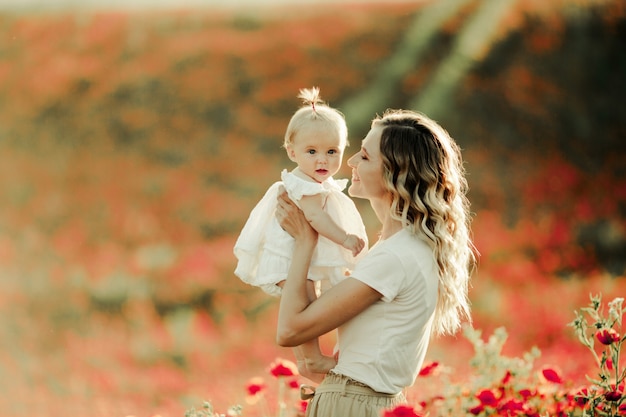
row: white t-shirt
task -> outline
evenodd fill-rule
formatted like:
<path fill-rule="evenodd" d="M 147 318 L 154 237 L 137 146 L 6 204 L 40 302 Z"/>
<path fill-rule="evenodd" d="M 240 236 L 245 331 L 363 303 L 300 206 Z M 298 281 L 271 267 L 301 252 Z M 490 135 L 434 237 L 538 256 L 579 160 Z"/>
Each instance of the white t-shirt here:
<path fill-rule="evenodd" d="M 365 257 L 358 262 L 351 276 L 380 292 L 384 297 L 339 328 L 338 335 L 339 359 L 334 371 L 366 384 L 378 392 L 394 394 L 413 384 L 422 365 L 428 347 L 438 292 L 438 273 L 433 251 L 425 242 L 404 229 L 385 240 L 377 242 Z"/>

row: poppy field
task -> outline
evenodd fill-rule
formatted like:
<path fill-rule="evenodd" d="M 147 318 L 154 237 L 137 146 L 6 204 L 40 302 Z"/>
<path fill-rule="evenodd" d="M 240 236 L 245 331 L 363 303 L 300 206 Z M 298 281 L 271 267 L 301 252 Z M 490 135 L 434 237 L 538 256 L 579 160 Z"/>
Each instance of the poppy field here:
<path fill-rule="evenodd" d="M 361 122 L 349 109 L 350 99 L 365 93 L 379 113 L 390 107 L 408 107 L 430 85 L 472 16 L 483 2 L 457 1 L 461 6 L 437 27 L 418 61 L 384 85 L 390 98 L 377 102 L 376 80 L 406 42 L 413 23 L 429 7 L 421 3 L 351 4 L 328 7 L 298 6 L 252 10 L 88 11 L 18 14 L 0 13 L 0 253 L 0 413 L 3 417 L 40 416 L 167 417 L 221 413 L 241 404 L 243 416 L 296 415 L 303 410 L 295 388 L 304 382 L 291 372 L 292 352 L 273 341 L 278 302 L 234 277 L 233 243 L 252 208 L 283 168 L 292 167 L 280 145 L 288 120 L 299 105 L 297 90 L 319 85 L 323 99 L 347 114 L 350 144 L 345 156 L 355 153 L 374 113 Z M 493 36 L 446 99 L 446 107 L 435 116 L 461 145 L 466 163 L 473 214 L 472 230 L 480 258 L 470 286 L 473 325 L 455 336 L 433 339 L 421 377 L 406 393 L 414 412 L 446 415 L 440 406 L 445 397 L 471 415 L 501 415 L 533 415 L 519 401 L 543 403 L 542 415 L 567 415 L 561 403 L 603 369 L 624 370 L 624 356 L 611 356 L 626 336 L 611 301 L 626 296 L 626 106 L 626 58 L 621 50 L 626 39 L 626 7 L 619 1 L 548 2 L 517 0 L 501 14 Z M 608 319 L 589 318 L 603 332 L 582 339 L 579 311 L 600 295 Z M 355 201 L 373 242 L 379 226 L 367 202 Z M 623 384 L 614 387 L 615 406 L 626 403 Z M 608 349 L 597 360 L 582 340 L 596 340 L 591 350 Z M 323 336 L 323 350 L 332 351 L 334 335 Z M 337 177 L 350 178 L 346 165 Z"/>

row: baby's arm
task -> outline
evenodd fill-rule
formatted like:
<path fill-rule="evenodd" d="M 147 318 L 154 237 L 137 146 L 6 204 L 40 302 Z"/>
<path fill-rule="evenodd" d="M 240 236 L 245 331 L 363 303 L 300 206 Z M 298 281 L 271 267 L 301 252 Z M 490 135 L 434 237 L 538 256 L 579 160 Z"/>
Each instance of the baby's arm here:
<path fill-rule="evenodd" d="M 316 193 L 316 195 L 304 196 L 299 201 L 300 206 L 311 226 L 321 235 L 351 251 L 354 257 L 362 251 L 365 245 L 364 240 L 353 234 L 349 234 L 344 230 L 323 210 L 324 200 L 325 196 Z"/>

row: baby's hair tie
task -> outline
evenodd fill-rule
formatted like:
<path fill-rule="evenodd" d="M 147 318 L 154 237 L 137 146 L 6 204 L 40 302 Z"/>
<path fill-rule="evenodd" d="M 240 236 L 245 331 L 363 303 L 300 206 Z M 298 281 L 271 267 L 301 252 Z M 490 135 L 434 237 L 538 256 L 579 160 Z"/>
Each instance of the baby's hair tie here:
<path fill-rule="evenodd" d="M 301 89 L 298 97 L 303 100 L 303 107 L 310 105 L 313 113 L 317 113 L 316 103 L 320 103 L 325 104 L 320 100 L 319 93 L 319 87 L 314 87 L 310 89 Z"/>

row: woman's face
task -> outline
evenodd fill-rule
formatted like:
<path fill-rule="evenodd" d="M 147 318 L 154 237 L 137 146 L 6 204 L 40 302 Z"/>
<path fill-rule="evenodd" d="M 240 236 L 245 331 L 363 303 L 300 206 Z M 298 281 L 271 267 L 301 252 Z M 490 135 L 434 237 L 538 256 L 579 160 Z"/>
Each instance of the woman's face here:
<path fill-rule="evenodd" d="M 369 132 L 362 142 L 361 150 L 348 159 L 347 163 L 352 169 L 352 175 L 351 184 L 348 191 L 350 196 L 372 200 L 379 198 L 383 198 L 388 195 L 383 182 L 383 173 L 382 160 L 380 150 L 380 145 L 381 135 L 383 128 L 382 126 L 374 126 Z"/>

